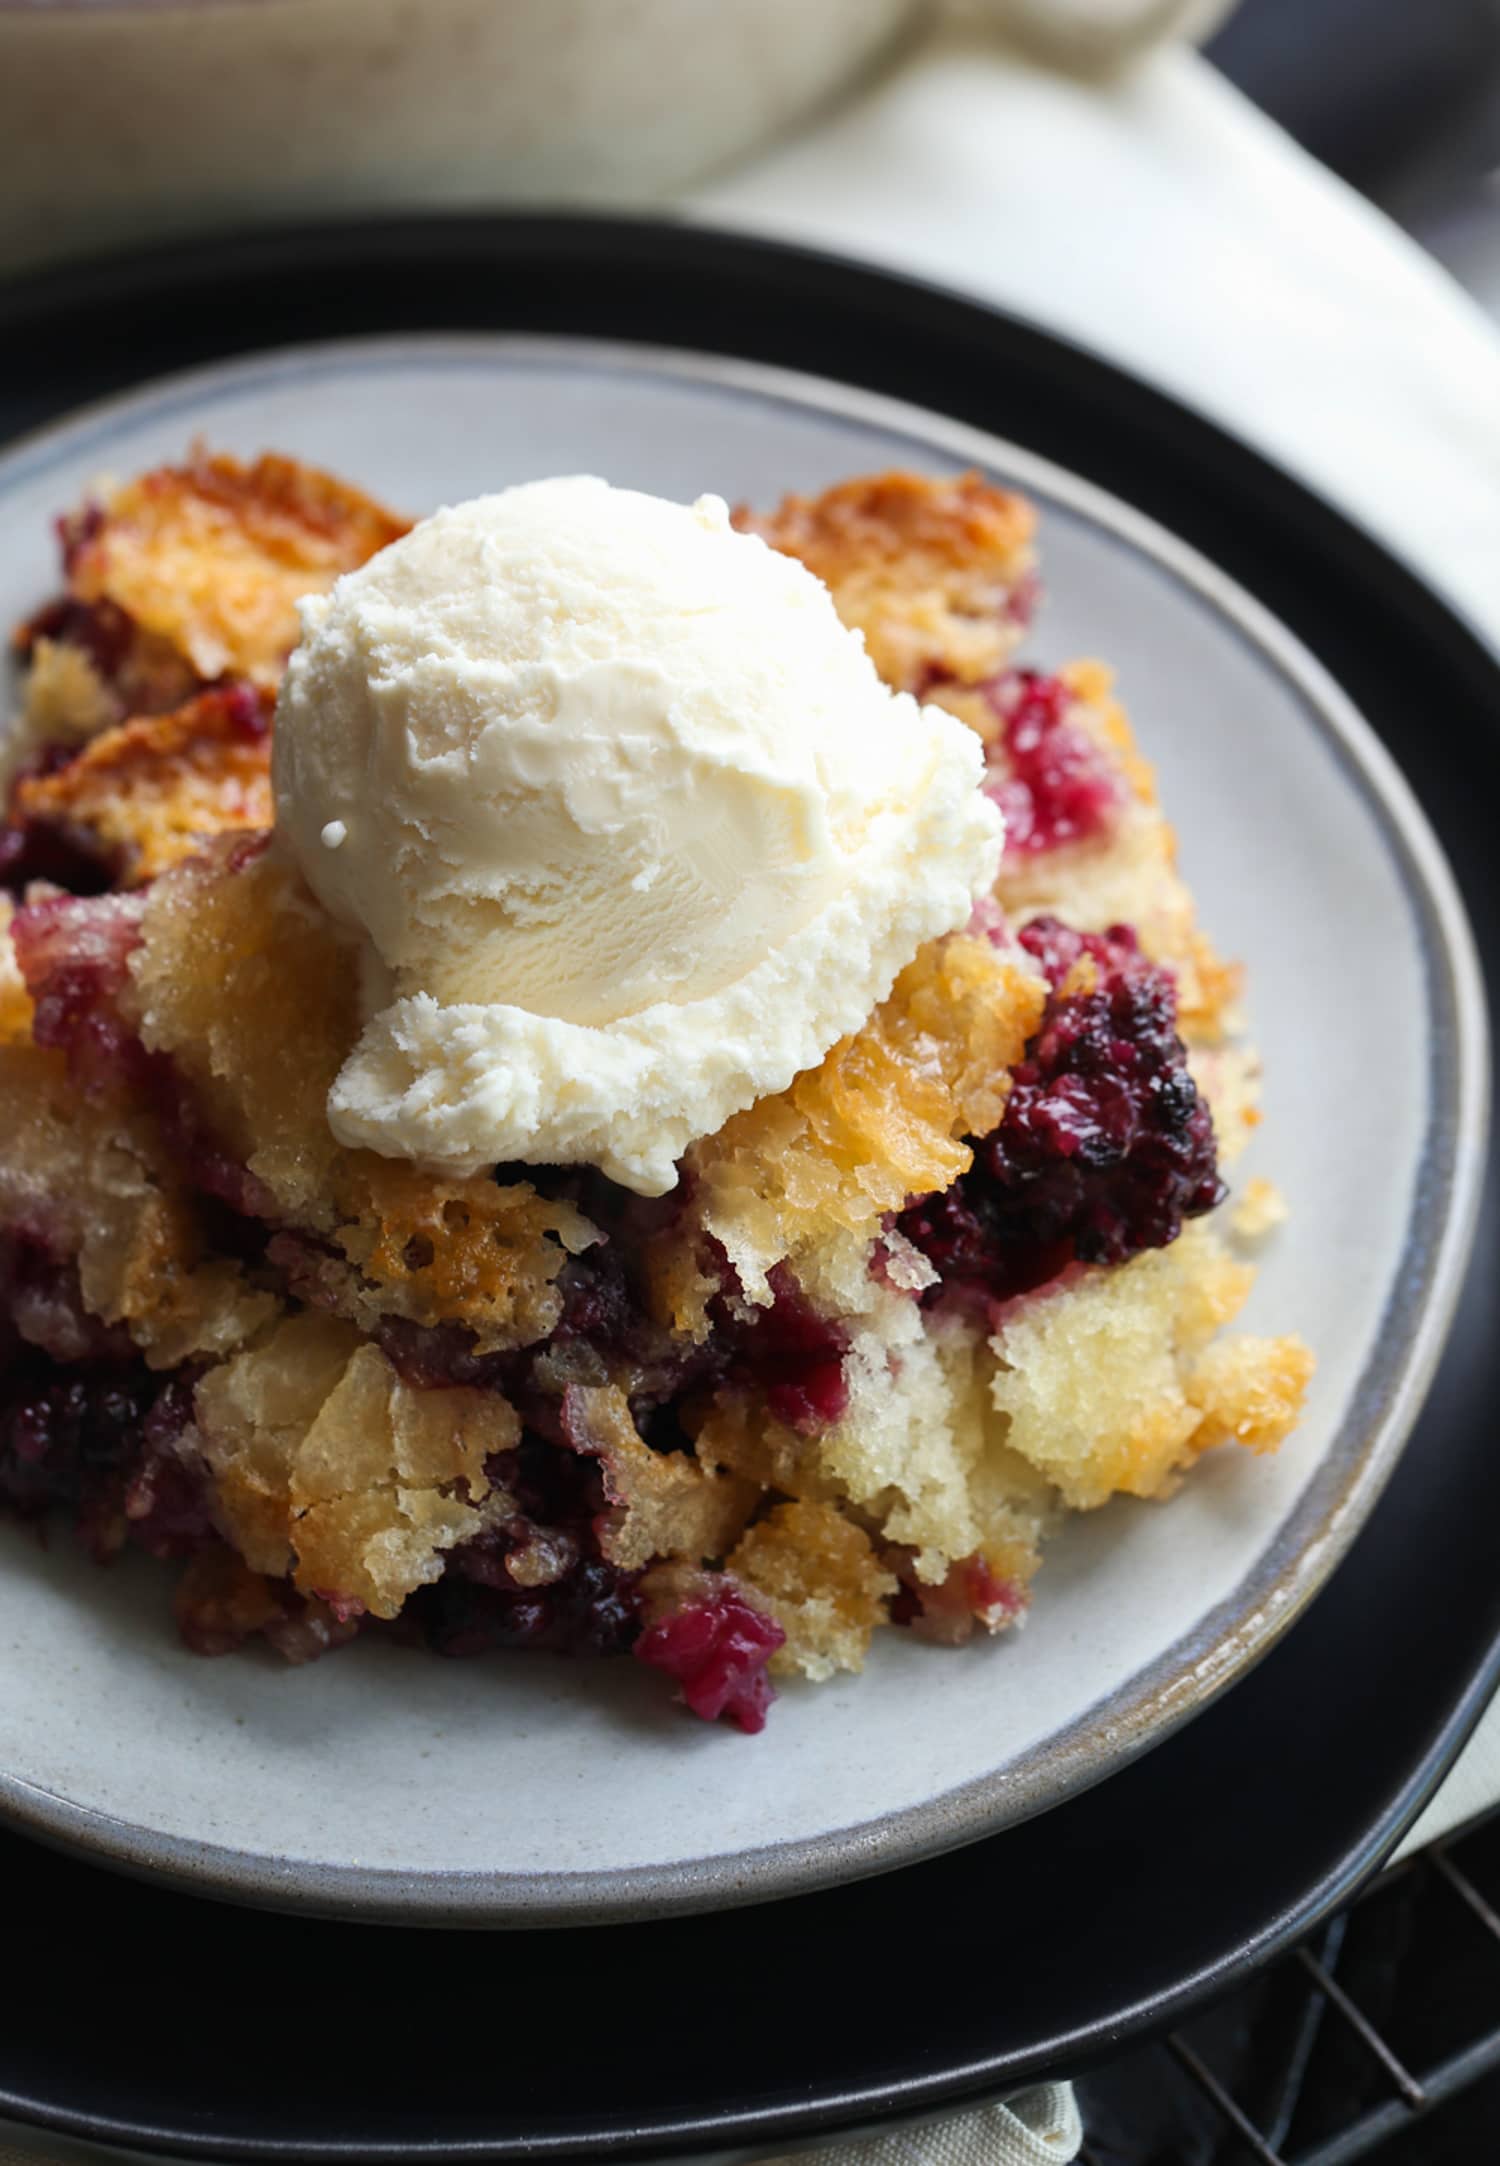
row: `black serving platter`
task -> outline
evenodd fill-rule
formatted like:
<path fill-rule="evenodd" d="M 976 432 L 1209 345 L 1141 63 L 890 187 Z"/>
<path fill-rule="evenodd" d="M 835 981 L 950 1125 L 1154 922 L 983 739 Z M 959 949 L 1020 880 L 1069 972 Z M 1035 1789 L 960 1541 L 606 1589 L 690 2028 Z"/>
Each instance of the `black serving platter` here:
<path fill-rule="evenodd" d="M 496 2159 L 775 2150 L 828 2133 L 995 2096 L 1030 2076 L 1071 2072 L 1232 1984 L 1349 1895 L 1393 1847 L 1454 1757 L 1500 1675 L 1500 1459 L 1491 1434 L 1500 1392 L 1500 1197 L 1493 1152 L 1480 1231 L 1448 1354 L 1402 1463 L 1350 1557 L 1308 1614 L 1246 1680 L 1168 1742 L 1085 1795 L 1001 1836 L 874 1880 L 758 1908 L 636 1926 L 522 1934 L 403 1931 L 242 1911 L 145 1886 L 0 1834 L 7 1988 L 0 2030 L 0 2115 L 73 2136 L 160 2152 L 285 2159 Z M 1338 677 L 1406 771 L 1452 857 L 1492 978 L 1499 958 L 1500 663 L 1405 567 L 1325 504 L 1198 415 L 1086 352 L 976 303 L 826 257 L 687 227 L 606 220 L 443 218 L 255 236 L 64 270 L 0 289 L 0 435 L 174 367 L 279 343 L 405 329 L 509 329 L 642 340 L 780 363 L 904 397 L 1012 438 L 1109 488 L 1193 542 L 1282 618 Z"/>

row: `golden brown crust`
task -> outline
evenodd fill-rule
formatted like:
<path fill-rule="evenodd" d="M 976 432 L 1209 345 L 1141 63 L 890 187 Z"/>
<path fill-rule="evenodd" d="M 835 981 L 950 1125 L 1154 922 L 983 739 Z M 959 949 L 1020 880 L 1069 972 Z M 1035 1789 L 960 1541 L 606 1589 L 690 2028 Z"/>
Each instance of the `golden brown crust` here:
<path fill-rule="evenodd" d="M 860 1032 L 837 1043 L 817 1068 L 804 1072 L 785 1093 L 759 1101 L 689 1152 L 698 1222 L 724 1246 L 750 1299 L 765 1299 L 766 1274 L 774 1264 L 841 1230 L 871 1238 L 882 1215 L 899 1209 L 910 1195 L 948 1187 L 971 1162 L 966 1136 L 986 1133 L 999 1122 L 1012 1068 L 1038 1024 L 1047 989 L 1026 957 L 1000 952 L 986 940 L 957 935 L 925 945 Z M 704 1284 L 679 1268 L 675 1276 L 657 1266 L 679 1328 L 698 1329 Z"/>
<path fill-rule="evenodd" d="M 297 1589 L 391 1618 L 414 1588 L 440 1577 L 445 1550 L 482 1530 L 488 1518 L 514 1507 L 490 1487 L 485 1461 L 514 1447 L 520 1430 L 513 1408 L 494 1390 L 419 1390 L 405 1384 L 382 1353 L 341 1320 L 309 1311 L 284 1319 L 266 1339 L 205 1375 L 195 1394 L 197 1432 L 231 1539 L 251 1569 L 277 1578 L 289 1572 Z"/>
<path fill-rule="evenodd" d="M 886 1621 L 886 1602 L 898 1589 L 898 1579 L 883 1566 L 867 1534 L 832 1505 L 796 1501 L 780 1504 L 748 1530 L 728 1558 L 728 1570 L 780 1624 L 787 1638 L 771 1664 L 775 1671 L 825 1679 L 840 1670 L 859 1671 L 875 1628 Z"/>
<path fill-rule="evenodd" d="M 145 882 L 195 852 L 206 837 L 225 831 L 265 829 L 275 816 L 270 781 L 269 717 L 255 694 L 243 689 L 207 691 L 171 713 L 133 720 L 98 733 L 69 764 L 53 774 L 20 779 L 13 795 L 12 817 L 45 822 L 86 837 L 99 853 L 119 865 L 122 884 Z"/>
<path fill-rule="evenodd" d="M 1298 1423 L 1315 1365 L 1310 1349 L 1297 1337 L 1262 1339 L 1243 1336 L 1209 1347 L 1193 1367 L 1186 1388 L 1201 1416 L 1192 1441 L 1197 1452 L 1232 1441 L 1256 1453 L 1273 1452 Z"/>
<path fill-rule="evenodd" d="M 972 681 L 995 674 L 1019 642 L 1032 561 L 1035 514 L 1027 501 L 972 472 L 943 479 L 896 471 L 842 483 L 813 498 L 790 495 L 768 516 L 741 507 L 735 523 L 803 562 L 829 587 L 843 621 L 862 632 L 879 674 L 895 688 L 921 693 L 938 670 Z"/>
<path fill-rule="evenodd" d="M 565 1393 L 563 1421 L 576 1447 L 599 1457 L 610 1505 L 598 1530 L 603 1556 L 624 1570 L 640 1570 L 658 1556 L 684 1556 L 696 1562 L 725 1555 L 745 1525 L 760 1495 L 756 1485 L 682 1452 L 654 1453 L 640 1437 L 624 1393 L 615 1387 L 573 1386 Z"/>
<path fill-rule="evenodd" d="M 942 480 L 896 471 L 840 484 L 814 498 L 790 496 L 767 518 L 740 511 L 736 521 L 805 563 L 828 584 L 843 622 L 861 631 L 884 680 L 944 704 L 990 744 L 996 736 L 997 710 L 978 687 L 1008 662 L 1021 632 L 1008 600 L 1030 579 L 1033 514 L 1027 503 L 972 474 Z M 1181 1025 L 1190 1042 L 1217 1043 L 1231 1026 L 1242 973 L 1220 959 L 1198 926 L 1192 898 L 1176 869 L 1176 839 L 1161 814 L 1153 770 L 1138 747 L 1106 664 L 1083 658 L 1057 671 L 1075 698 L 1069 721 L 1091 738 L 1120 778 L 1128 809 L 1106 834 L 1056 851 L 1006 857 L 995 892 L 1016 923 L 1046 911 L 1086 928 L 1124 921 L 1136 925 L 1146 952 L 1177 974 Z"/>
<path fill-rule="evenodd" d="M 355 965 L 348 947 L 274 849 L 249 855 L 243 844 L 224 839 L 155 882 L 131 970 L 141 1032 L 147 1046 L 170 1054 L 186 1076 L 216 1136 L 263 1183 L 285 1221 L 326 1241 L 350 1268 L 324 1279 L 322 1292 L 369 1329 L 386 1313 L 421 1324 L 458 1323 L 474 1331 L 481 1349 L 530 1343 L 550 1330 L 560 1311 L 555 1282 L 567 1254 L 588 1246 L 594 1231 L 571 1205 L 541 1200 L 529 1184 L 428 1177 L 406 1163 L 339 1146 L 327 1125 L 327 1091 L 359 1032 Z"/>
<path fill-rule="evenodd" d="M 272 689 L 298 634 L 296 602 L 324 588 L 405 532 L 410 525 L 355 488 L 296 460 L 266 454 L 251 463 L 197 449 L 184 466 L 159 468 L 110 493 L 100 518 L 81 527 L 69 563 L 69 588 L 80 602 L 113 602 L 144 632 L 170 644 L 204 681 L 235 673 Z"/>

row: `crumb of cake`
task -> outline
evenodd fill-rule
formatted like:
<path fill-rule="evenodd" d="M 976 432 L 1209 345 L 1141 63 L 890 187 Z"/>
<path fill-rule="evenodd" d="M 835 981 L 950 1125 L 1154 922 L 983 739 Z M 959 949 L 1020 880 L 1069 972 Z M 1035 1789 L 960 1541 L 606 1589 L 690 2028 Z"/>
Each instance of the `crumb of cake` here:
<path fill-rule="evenodd" d="M 762 1396 L 736 1387 L 720 1388 L 701 1416 L 696 1445 L 700 1459 L 732 1468 L 763 1489 L 797 1501 L 846 1508 L 883 1543 L 906 1552 L 911 1576 L 933 1587 L 945 1582 L 957 1562 L 977 1556 L 1020 1598 L 1038 1566 L 1040 1542 L 1057 1518 L 1056 1492 L 1045 1476 L 1009 1446 L 1006 1423 L 990 1393 L 995 1358 L 966 1320 L 924 1316 L 915 1304 L 869 1275 L 847 1276 L 825 1255 L 851 1333 L 847 1409 L 841 1418 L 813 1437 L 801 1436 L 769 1413 Z M 831 1278 L 816 1283 L 820 1299 L 833 1299 Z"/>
<path fill-rule="evenodd" d="M 1242 1041 L 1208 1044 L 1197 1042 L 1189 1044 L 1189 1067 L 1196 1085 L 1211 1107 L 1221 1166 L 1233 1164 L 1247 1147 L 1261 1121 L 1260 1099 L 1262 1072 L 1259 1054 L 1254 1047 Z"/>
<path fill-rule="evenodd" d="M 1229 1214 L 1230 1225 L 1237 1236 L 1248 1241 L 1261 1239 L 1286 1221 L 1289 1214 L 1285 1199 L 1273 1182 L 1262 1176 L 1256 1176 L 1249 1181 Z"/>
<path fill-rule="evenodd" d="M 696 1410 L 692 1425 L 696 1453 L 700 1463 L 734 1473 L 760 1492 L 776 1492 L 793 1499 L 833 1499 L 835 1485 L 822 1474 L 819 1444 L 776 1417 L 752 1389 L 725 1385 Z"/>
<path fill-rule="evenodd" d="M 1127 790 L 1144 806 L 1158 807 L 1159 801 L 1154 767 L 1140 751 L 1124 707 L 1115 694 L 1115 670 L 1101 660 L 1084 657 L 1062 664 L 1057 674 L 1081 712 L 1084 726 L 1098 747 L 1108 750 Z"/>
<path fill-rule="evenodd" d="M 287 1216 L 317 1224 L 327 1212 L 330 1181 L 338 1150 L 326 1121 L 326 1090 L 358 1028 L 356 973 L 349 947 L 274 853 L 247 839 L 226 836 L 152 883 L 144 898 L 140 943 L 130 959 L 129 998 L 143 1044 L 172 1058 L 214 1128 L 264 1183 Z"/>
<path fill-rule="evenodd" d="M 1257 1453 L 1273 1452 L 1298 1423 L 1316 1363 L 1309 1349 L 1298 1337 L 1261 1338 L 1242 1336 L 1209 1347 L 1195 1362 L 1187 1378 L 1188 1395 L 1201 1414 L 1193 1439 L 1195 1453 L 1229 1441 Z"/>
<path fill-rule="evenodd" d="M 964 1321 L 900 1320 L 873 1300 L 871 1328 L 855 1340 L 849 1417 L 819 1441 L 818 1464 L 823 1481 L 875 1523 L 885 1541 L 911 1552 L 913 1574 L 929 1586 L 941 1585 L 960 1561 L 980 1553 L 1000 1577 L 1023 1591 L 1039 1566 L 1041 1541 L 1057 1519 L 1057 1497 L 1050 1475 L 1016 1451 L 993 1390 L 995 1356 Z"/>
<path fill-rule="evenodd" d="M 970 473 L 943 479 L 895 472 L 837 485 L 815 498 L 787 496 L 775 512 L 761 518 L 741 508 L 735 522 L 805 563 L 830 589 L 842 620 L 862 632 L 876 668 L 890 686 L 925 696 L 935 674 L 976 681 L 994 674 L 1017 644 L 1029 617 L 1034 595 L 1032 543 L 1036 515 L 1027 501 Z"/>
<path fill-rule="evenodd" d="M 897 1225 L 892 1224 L 883 1231 L 877 1253 L 871 1267 L 888 1285 L 917 1297 L 939 1283 L 939 1274 L 926 1256 L 902 1233 Z"/>
<path fill-rule="evenodd" d="M 68 555 L 69 591 L 81 603 L 110 602 L 146 634 L 169 643 L 204 681 L 236 673 L 272 690 L 298 633 L 296 604 L 407 531 L 407 524 L 346 483 L 294 460 L 267 454 L 250 464 L 199 450 L 185 466 L 159 468 L 110 493 L 98 516 L 80 523 Z"/>
<path fill-rule="evenodd" d="M 197 1430 L 236 1547 L 252 1570 L 292 1580 L 299 1591 L 385 1618 L 396 1615 L 411 1590 L 440 1576 L 444 1552 L 482 1529 L 488 1511 L 509 1510 L 510 1500 L 492 1491 L 485 1461 L 516 1444 L 520 1424 L 508 1402 L 493 1390 L 417 1390 L 405 1384 L 383 1354 L 339 1319 L 306 1312 L 285 1318 L 257 1345 L 207 1373 L 194 1393 Z"/>
<path fill-rule="evenodd" d="M 640 1570 L 658 1556 L 721 1557 L 731 1548 L 757 1502 L 758 1488 L 735 1475 L 682 1452 L 653 1452 L 641 1438 L 624 1393 L 617 1388 L 570 1385 L 563 1392 L 560 1421 L 563 1439 L 570 1449 L 599 1459 L 609 1506 L 596 1531 L 605 1560 L 625 1570 Z"/>
<path fill-rule="evenodd" d="M 378 1317 L 396 1315 L 420 1325 L 456 1324 L 471 1332 L 479 1352 L 532 1343 L 550 1332 L 563 1312 L 557 1279 L 569 1255 L 582 1253 L 597 1238 L 589 1222 L 568 1202 L 544 1200 L 527 1182 L 500 1185 L 483 1175 L 466 1180 L 425 1179 L 404 1164 L 353 1151 L 339 1164 L 333 1185 L 339 1216 L 331 1237 L 359 1277 L 349 1290 L 350 1312 L 369 1329 Z"/>
<path fill-rule="evenodd" d="M 881 1563 L 867 1534 L 831 1505 L 792 1501 L 780 1504 L 748 1530 L 727 1559 L 727 1570 L 755 1595 L 785 1633 L 785 1643 L 771 1658 L 772 1674 L 802 1674 L 816 1681 L 862 1668 L 874 1629 L 884 1621 L 886 1601 L 897 1592 L 898 1581 Z"/>
<path fill-rule="evenodd" d="M 1228 1432 L 1209 1415 L 1198 1381 L 1199 1364 L 1213 1334 L 1236 1314 L 1248 1296 L 1254 1273 L 1231 1257 L 1208 1227 L 1190 1225 L 1169 1248 L 1145 1252 L 1122 1266 L 1091 1269 L 1063 1288 L 1020 1301 L 990 1341 L 998 1362 L 991 1386 L 994 1405 L 1008 1420 L 1008 1443 L 1056 1486 L 1070 1509 L 1092 1508 L 1117 1491 L 1141 1497 L 1161 1494 L 1202 1449 Z"/>
<path fill-rule="evenodd" d="M 124 885 L 143 883 L 196 851 L 204 838 L 225 830 L 264 829 L 271 821 L 269 714 L 260 696 L 247 685 L 208 691 L 166 715 L 133 720 L 98 733 L 75 757 L 55 771 L 18 778 L 12 797 L 11 820 L 18 827 L 43 826 L 83 839 Z"/>

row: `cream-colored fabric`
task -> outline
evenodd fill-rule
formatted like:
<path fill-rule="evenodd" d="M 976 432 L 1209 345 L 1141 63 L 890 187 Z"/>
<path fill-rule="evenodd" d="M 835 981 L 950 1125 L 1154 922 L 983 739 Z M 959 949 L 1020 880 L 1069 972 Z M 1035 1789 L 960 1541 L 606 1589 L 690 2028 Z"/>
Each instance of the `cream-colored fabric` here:
<path fill-rule="evenodd" d="M 785 2166 L 1065 2166 L 1076 2158 L 1084 2135 L 1070 2086 L 1045 2083 L 1022 2092 L 1006 2104 L 990 2105 L 816 2151 L 796 2153 Z M 140 2160 L 142 2154 L 104 2151 L 0 2125 L 0 2166 L 99 2166 L 102 2161 Z"/>
<path fill-rule="evenodd" d="M 1071 2085 L 1046 2083 L 1017 2095 L 1009 2103 L 987 2106 L 818 2151 L 797 2153 L 793 2158 L 769 2162 L 769 2166 L 1054 2166 L 1075 2160 L 1084 2134 Z"/>
<path fill-rule="evenodd" d="M 1018 60 L 978 31 L 951 30 L 822 125 L 687 198 L 691 215 L 861 257 L 997 302 L 1106 354 L 1221 420 L 1366 522 L 1493 631 L 1500 632 L 1500 339 L 1475 302 L 1383 215 L 1310 158 L 1194 52 L 1171 46 L 1107 83 L 1088 82 Z"/>

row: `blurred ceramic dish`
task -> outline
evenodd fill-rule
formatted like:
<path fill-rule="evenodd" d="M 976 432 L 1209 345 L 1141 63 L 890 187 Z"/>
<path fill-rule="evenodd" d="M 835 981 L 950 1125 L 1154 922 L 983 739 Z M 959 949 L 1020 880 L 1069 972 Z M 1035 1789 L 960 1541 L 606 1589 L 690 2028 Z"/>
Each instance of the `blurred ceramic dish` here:
<path fill-rule="evenodd" d="M 0 0 L 0 271 L 131 238 L 167 236 L 246 222 L 387 207 L 647 203 L 749 153 L 806 116 L 940 11 L 936 0 L 614 0 L 141 0 Z M 979 21 L 1041 60 L 1090 72 L 1113 68 L 1173 35 L 1203 36 L 1227 11 L 1231 0 L 948 0 L 948 12 Z"/>
<path fill-rule="evenodd" d="M 249 220 L 427 203 L 644 201 L 750 150 L 855 76 L 919 10 L 920 0 L 646 0 L 547 0 L 545 5 L 489 0 L 0 0 L 0 267 L 17 266 L 134 235 L 167 235 Z"/>
<path fill-rule="evenodd" d="M 1335 687 L 1288 634 L 1208 563 L 1114 499 L 1001 440 L 829 383 L 702 357 L 567 341 L 490 338 L 362 341 L 230 364 L 160 384 L 21 445 L 0 467 L 0 616 L 20 616 L 50 577 L 48 519 L 102 468 L 128 473 L 173 455 L 197 433 L 240 453 L 270 444 L 343 470 L 411 510 L 541 472 L 584 468 L 679 498 L 707 486 L 763 500 L 863 469 L 980 465 L 1038 501 L 1051 580 L 1044 639 L 1058 653 L 1096 646 L 1116 657 L 1188 845 L 1186 869 L 1229 947 L 1250 963 L 1257 1028 L 1274 1082 L 1264 1148 L 1291 1197 L 1294 1231 L 1267 1261 L 1249 1316 L 1295 1316 L 1320 1351 L 1320 1374 L 1305 1426 L 1271 1467 L 1214 1462 L 1167 1513 L 1118 1507 L 1072 1526 L 1052 1551 L 1048 1607 L 1015 1660 L 1003 1648 L 935 1665 L 918 1646 L 890 1649 L 863 1677 L 788 1698 L 766 1740 L 695 1739 L 692 1783 L 637 1675 L 593 1680 L 563 1664 L 422 1666 L 395 1648 L 359 1647 L 292 1682 L 249 1664 L 206 1666 L 166 1642 L 151 1575 L 109 1574 L 5 1530 L 0 1632 L 10 1651 L 0 1709 L 7 1750 L 0 1798 L 13 1821 L 107 1859 L 229 1895 L 365 1916 L 521 1923 L 640 1916 L 792 1893 L 948 1848 L 1052 1806 L 1166 1735 L 1260 1655 L 1329 1575 L 1390 1472 L 1440 1347 L 1473 1220 L 1484 1101 L 1484 1016 L 1467 929 L 1441 855 L 1396 769 Z M 608 1759 L 609 1810 L 586 1774 Z"/>

